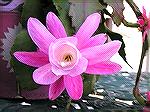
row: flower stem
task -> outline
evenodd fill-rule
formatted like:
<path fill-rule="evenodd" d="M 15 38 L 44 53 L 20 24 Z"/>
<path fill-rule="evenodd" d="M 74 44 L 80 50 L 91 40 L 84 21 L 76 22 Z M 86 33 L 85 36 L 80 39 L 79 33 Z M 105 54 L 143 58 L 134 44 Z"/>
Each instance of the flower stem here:
<path fill-rule="evenodd" d="M 66 108 L 66 112 L 70 112 L 71 110 L 70 111 L 71 107 L 70 109 L 71 105 L 71 98 L 69 98 L 67 104 Z"/>
<path fill-rule="evenodd" d="M 145 105 L 147 104 L 147 102 L 145 98 L 140 94 L 139 85 L 141 75 L 143 62 L 146 52 L 148 48 L 147 49 L 148 42 L 147 37 L 143 44 L 142 49 L 141 57 L 140 62 L 140 63 L 137 74 L 135 83 L 135 87 L 133 89 L 133 94 L 136 99 L 140 104 Z M 142 16 L 142 14 L 139 9 L 137 5 L 132 1 L 134 0 L 126 0 L 126 1 L 130 6 L 134 12 L 137 18 L 140 18 L 138 17 Z"/>
<path fill-rule="evenodd" d="M 133 94 L 137 101 L 142 105 L 146 105 L 146 100 L 140 93 L 138 86 L 137 86 L 133 88 Z"/>
<path fill-rule="evenodd" d="M 133 89 L 133 94 L 136 99 L 140 104 L 145 105 L 146 103 L 146 99 L 140 94 L 139 87 L 140 78 L 142 70 L 142 66 L 145 54 L 146 54 L 147 48 L 147 41 L 148 43 L 147 39 L 146 39 L 143 44 L 142 49 L 142 51 L 141 55 L 140 64 L 138 70 L 136 79 L 135 83 L 135 87 Z"/>
<path fill-rule="evenodd" d="M 134 0 L 126 0 L 126 1 L 130 6 L 134 12 L 137 18 L 142 15 L 142 14 L 139 9 L 137 5 L 132 1 Z"/>
<path fill-rule="evenodd" d="M 123 22 L 124 26 L 137 28 L 140 26 L 136 23 L 133 23 L 129 22 L 124 19 L 123 18 L 122 24 Z"/>

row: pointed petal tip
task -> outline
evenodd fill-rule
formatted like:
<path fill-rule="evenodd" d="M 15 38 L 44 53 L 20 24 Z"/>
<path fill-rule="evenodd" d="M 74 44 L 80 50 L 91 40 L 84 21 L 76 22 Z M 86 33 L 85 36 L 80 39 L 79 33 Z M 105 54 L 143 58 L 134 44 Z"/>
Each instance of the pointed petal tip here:
<path fill-rule="evenodd" d="M 19 52 L 14 52 L 13 55 L 17 60 L 19 58 L 21 53 Z"/>
<path fill-rule="evenodd" d="M 118 47 L 120 48 L 122 44 L 122 42 L 118 40 L 114 40 L 113 42 L 112 40 L 113 44 L 114 44 Z"/>
<path fill-rule="evenodd" d="M 59 20 L 59 16 L 58 18 L 57 15 L 55 13 L 51 12 L 49 12 L 46 17 L 46 23 L 47 29 L 51 32 L 54 37 L 55 35 L 55 38 L 58 38 L 67 37 L 67 34 L 63 25 L 60 19 Z"/>
<path fill-rule="evenodd" d="M 51 17 L 56 16 L 53 12 L 49 12 L 46 17 L 48 19 L 49 18 L 53 18 Z M 47 20 L 46 22 L 48 22 Z"/>
<path fill-rule="evenodd" d="M 35 19 L 37 18 L 29 17 L 28 22 L 27 20 L 27 24 L 28 24 L 34 20 Z"/>
<path fill-rule="evenodd" d="M 69 96 L 72 98 L 70 99 L 76 100 L 80 99 L 82 97 L 83 91 L 83 85 L 82 76 L 80 75 L 73 77 L 72 77 L 68 75 L 64 77 L 64 81 L 65 87 Z"/>
<path fill-rule="evenodd" d="M 32 28 L 32 24 L 33 26 L 36 22 L 36 24 L 40 24 L 40 22 L 37 18 L 31 17 L 30 16 L 27 22 L 27 27 L 28 31 L 31 25 Z"/>
<path fill-rule="evenodd" d="M 16 52 L 14 52 L 13 55 L 14 56 L 16 57 L 18 53 Z"/>
<path fill-rule="evenodd" d="M 55 98 L 51 96 L 49 96 L 49 100 L 53 100 L 52 101 L 56 99 L 57 98 Z"/>
<path fill-rule="evenodd" d="M 94 13 L 88 16 L 80 27 L 76 34 L 76 37 L 79 39 L 78 48 L 81 48 L 84 42 L 86 41 L 92 36 L 99 26 L 99 24 L 101 20 L 101 15 L 98 13 Z M 91 21 L 92 19 L 92 23 Z"/>
<path fill-rule="evenodd" d="M 57 16 L 52 12 L 48 12 L 47 16 Z"/>
<path fill-rule="evenodd" d="M 71 97 L 72 100 L 77 100 L 81 99 L 82 96 L 78 96 L 80 97 L 75 97 L 73 98 Z"/>
<path fill-rule="evenodd" d="M 94 19 L 95 17 L 95 19 L 99 19 L 100 20 L 101 19 L 101 15 L 98 13 L 94 13 L 89 16 L 90 17 Z"/>
<path fill-rule="evenodd" d="M 90 14 L 94 16 L 99 16 L 100 17 L 101 16 L 100 13 L 94 12 L 96 13 Z"/>

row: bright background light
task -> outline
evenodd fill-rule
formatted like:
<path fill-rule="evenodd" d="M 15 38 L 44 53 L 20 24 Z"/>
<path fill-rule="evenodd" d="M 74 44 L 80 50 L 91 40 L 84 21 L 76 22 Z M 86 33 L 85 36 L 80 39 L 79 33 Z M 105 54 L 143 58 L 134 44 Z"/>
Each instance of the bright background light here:
<path fill-rule="evenodd" d="M 139 32 L 137 28 L 128 28 L 122 24 L 118 27 L 115 25 L 113 25 L 112 30 L 119 33 L 123 36 L 123 39 L 126 45 L 125 49 L 126 53 L 126 56 L 128 63 L 134 68 L 132 69 L 123 61 L 121 57 L 117 54 L 116 55 L 112 57 L 112 61 L 114 61 L 118 63 L 122 66 L 122 71 L 135 72 L 137 72 L 140 60 L 141 53 L 142 49 L 142 36 L 141 32 Z M 124 13 L 125 19 L 129 22 L 133 22 L 134 24 L 137 20 L 137 19 L 134 13 L 130 7 L 125 1 L 124 3 L 125 8 Z M 147 16 L 149 15 L 150 9 L 149 1 L 147 0 L 134 0 L 134 1 L 137 5 L 141 11 L 142 13 L 142 6 L 144 6 L 147 12 Z M 150 60 L 148 56 L 147 55 L 144 59 L 144 61 L 142 71 L 144 72 L 149 71 L 150 73 L 149 60 Z M 108 9 L 110 11 L 112 10 L 109 6 Z"/>

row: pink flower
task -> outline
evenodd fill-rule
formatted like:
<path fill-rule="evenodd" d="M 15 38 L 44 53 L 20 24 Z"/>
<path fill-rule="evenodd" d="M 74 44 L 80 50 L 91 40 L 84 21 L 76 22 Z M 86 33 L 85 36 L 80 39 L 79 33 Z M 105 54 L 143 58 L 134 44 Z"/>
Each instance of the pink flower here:
<path fill-rule="evenodd" d="M 54 100 L 66 89 L 68 94 L 72 99 L 77 100 L 81 98 L 83 91 L 83 83 L 81 74 L 84 72 L 90 74 L 111 74 L 117 72 L 121 69 L 121 66 L 115 63 L 110 61 L 110 59 L 119 49 L 122 43 L 118 41 L 114 41 L 104 44 L 107 38 L 106 34 L 99 34 L 91 37 L 99 26 L 101 16 L 97 13 L 89 15 L 78 31 L 74 36 L 67 37 L 66 31 L 65 31 L 64 27 L 61 22 L 55 14 L 51 12 L 49 12 L 46 19 L 47 28 L 38 20 L 35 18 L 29 18 L 27 26 L 28 26 L 28 31 L 30 36 L 34 43 L 38 46 L 39 50 L 36 52 L 15 52 L 14 55 L 19 61 L 26 64 L 37 68 L 33 73 L 33 78 L 36 83 L 43 85 L 50 85 L 49 90 L 49 99 Z"/>
<path fill-rule="evenodd" d="M 150 91 L 148 91 L 147 93 L 146 91 L 146 96 L 148 101 L 150 101 Z"/>
<path fill-rule="evenodd" d="M 146 106 L 143 108 L 143 112 L 150 112 L 150 107 Z M 150 91 L 149 91 L 147 92 L 146 93 L 147 101 L 150 101 Z"/>
<path fill-rule="evenodd" d="M 143 43 L 147 34 L 148 36 L 148 34 L 150 27 L 150 15 L 149 13 L 149 17 L 147 17 L 145 8 L 144 7 L 143 5 L 143 13 L 141 17 L 139 17 L 137 22 L 140 26 L 140 30 L 143 31 L 144 31 L 143 34 Z"/>

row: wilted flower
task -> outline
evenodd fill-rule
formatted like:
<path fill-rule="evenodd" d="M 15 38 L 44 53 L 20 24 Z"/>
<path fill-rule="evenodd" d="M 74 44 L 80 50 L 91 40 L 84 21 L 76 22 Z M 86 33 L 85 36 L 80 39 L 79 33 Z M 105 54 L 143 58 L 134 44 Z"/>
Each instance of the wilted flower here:
<path fill-rule="evenodd" d="M 139 17 L 137 22 L 140 26 L 140 30 L 143 31 L 143 42 L 144 42 L 146 35 L 150 34 L 149 33 L 150 27 L 150 15 L 149 13 L 149 17 L 147 17 L 145 8 L 143 6 L 143 11 L 142 16 Z"/>
<path fill-rule="evenodd" d="M 99 26 L 101 16 L 97 13 L 89 15 L 78 31 L 74 36 L 67 37 L 66 31 L 65 31 L 64 27 L 61 22 L 55 14 L 51 12 L 49 12 L 46 18 L 47 28 L 38 20 L 35 18 L 29 18 L 27 26 L 29 34 L 34 43 L 37 45 L 39 50 L 36 52 L 14 52 L 14 56 L 21 62 L 34 67 L 39 67 L 33 73 L 33 78 L 36 83 L 43 85 L 50 85 L 49 92 L 49 99 L 54 100 L 66 89 L 68 94 L 72 99 L 77 100 L 81 98 L 83 91 L 83 83 L 81 74 L 84 72 L 90 74 L 111 74 L 117 72 L 121 69 L 121 66 L 115 63 L 110 61 L 110 59 L 119 49 L 121 45 L 121 41 L 114 41 L 104 44 L 107 38 L 106 34 L 99 34 L 91 37 Z"/>

